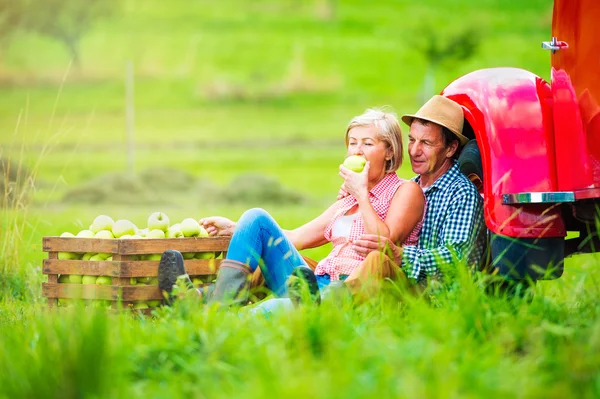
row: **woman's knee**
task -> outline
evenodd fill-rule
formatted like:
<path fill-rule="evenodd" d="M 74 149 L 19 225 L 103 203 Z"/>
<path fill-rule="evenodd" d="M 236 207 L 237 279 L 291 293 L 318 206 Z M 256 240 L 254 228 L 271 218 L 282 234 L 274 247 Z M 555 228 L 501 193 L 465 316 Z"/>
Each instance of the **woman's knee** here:
<path fill-rule="evenodd" d="M 273 220 L 270 214 L 265 210 L 261 208 L 253 208 L 244 212 L 240 218 L 238 222 L 238 226 L 243 226 L 245 227 L 251 225 L 264 223 L 265 221 L 269 221 Z"/>

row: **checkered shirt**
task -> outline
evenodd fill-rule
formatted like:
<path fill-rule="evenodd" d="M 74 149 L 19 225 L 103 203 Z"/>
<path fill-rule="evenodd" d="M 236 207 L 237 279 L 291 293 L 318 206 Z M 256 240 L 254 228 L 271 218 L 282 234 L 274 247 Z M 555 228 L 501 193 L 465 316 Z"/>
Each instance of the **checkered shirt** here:
<path fill-rule="evenodd" d="M 477 264 L 480 260 L 483 252 L 484 227 L 483 216 L 483 200 L 474 185 L 460 171 L 456 162 L 450 169 L 430 186 L 424 189 L 427 205 L 423 226 L 417 245 L 404 246 L 402 258 L 402 266 L 409 278 L 419 281 L 429 277 L 441 277 L 440 267 L 453 266 L 456 260 L 466 260 L 469 265 Z M 421 178 L 418 176 L 412 179 L 418 183 Z"/>
<path fill-rule="evenodd" d="M 338 209 L 325 231 L 324 237 L 333 244 L 333 248 L 329 255 L 320 262 L 318 264 L 315 270 L 315 275 L 321 275 L 328 274 L 332 280 L 338 280 L 341 275 L 349 275 L 366 258 L 352 249 L 351 242 L 364 234 L 365 230 L 362 216 L 359 211 L 357 217 L 353 220 L 350 232 L 349 237 L 332 237 L 332 229 L 337 220 L 358 203 L 354 196 L 350 195 L 338 201 Z M 381 220 L 385 220 L 393 197 L 397 190 L 405 181 L 398 178 L 395 172 L 388 174 L 374 187 L 369 191 L 369 200 L 375 211 Z M 405 242 L 411 245 L 416 245 L 422 222 L 420 222 L 411 233 Z"/>

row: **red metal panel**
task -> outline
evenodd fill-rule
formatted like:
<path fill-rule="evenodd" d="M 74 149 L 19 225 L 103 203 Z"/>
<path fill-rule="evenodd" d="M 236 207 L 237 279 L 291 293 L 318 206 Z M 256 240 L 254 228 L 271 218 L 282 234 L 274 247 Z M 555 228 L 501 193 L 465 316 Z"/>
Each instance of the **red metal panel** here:
<path fill-rule="evenodd" d="M 473 128 L 480 147 L 485 175 L 484 190 L 486 223 L 489 229 L 504 236 L 531 238 L 565 236 L 565 229 L 557 206 L 544 204 L 540 205 L 512 206 L 502 204 L 502 194 L 524 192 L 556 191 L 555 148 L 552 126 L 552 94 L 549 86 L 544 80 L 525 70 L 513 68 L 493 68 L 476 71 L 462 77 L 451 83 L 442 93 L 464 107 L 466 117 Z"/>
<path fill-rule="evenodd" d="M 556 70 L 552 67 L 552 91 L 554 103 L 554 133 L 556 145 L 556 166 L 558 186 L 558 191 L 571 191 L 593 186 L 589 155 L 587 151 L 587 144 L 581 120 L 577 99 L 568 74 L 563 70 Z"/>
<path fill-rule="evenodd" d="M 554 0 L 552 36 L 568 44 L 568 48 L 561 49 L 552 54 L 552 65 L 564 80 L 563 75 L 567 75 L 572 84 L 580 114 L 580 118 L 584 136 L 583 142 L 577 141 L 576 146 L 569 144 L 569 136 L 565 131 L 563 137 L 556 139 L 562 143 L 557 147 L 559 162 L 559 182 L 560 186 L 569 184 L 575 188 L 584 188 L 591 184 L 594 187 L 600 187 L 600 105 L 600 57 L 598 53 L 600 46 L 600 30 L 598 26 L 600 19 L 600 0 Z M 572 163 L 586 162 L 590 172 L 584 170 L 585 175 L 580 179 L 574 180 L 576 171 L 567 171 L 563 177 L 562 169 L 566 167 L 560 159 L 567 159 L 570 153 Z M 564 126 L 578 122 L 557 114 L 557 118 L 564 118 Z M 552 85 L 556 85 L 554 75 Z"/>

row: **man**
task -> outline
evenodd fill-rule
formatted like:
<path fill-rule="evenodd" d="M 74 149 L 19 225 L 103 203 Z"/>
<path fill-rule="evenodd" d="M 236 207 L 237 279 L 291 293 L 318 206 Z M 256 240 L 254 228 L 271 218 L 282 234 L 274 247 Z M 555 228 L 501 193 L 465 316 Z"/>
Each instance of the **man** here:
<path fill-rule="evenodd" d="M 464 118 L 461 106 L 446 97 L 436 95 L 420 108 L 416 115 L 403 115 L 402 120 L 410 127 L 408 149 L 413 172 L 418 174 L 414 179 L 423 189 L 426 200 L 426 210 L 421 234 L 417 245 L 400 247 L 386 239 L 375 235 L 364 235 L 353 242 L 353 248 L 368 258 L 346 279 L 345 284 L 353 294 L 371 295 L 383 278 L 401 279 L 408 283 L 418 283 L 423 286 L 431 279 L 438 279 L 445 270 L 452 270 L 457 261 L 463 261 L 470 265 L 479 263 L 483 252 L 484 229 L 483 214 L 483 201 L 475 186 L 460 171 L 456 160 L 460 149 L 469 139 L 462 134 Z M 389 250 L 385 254 L 380 251 L 386 246 Z"/>

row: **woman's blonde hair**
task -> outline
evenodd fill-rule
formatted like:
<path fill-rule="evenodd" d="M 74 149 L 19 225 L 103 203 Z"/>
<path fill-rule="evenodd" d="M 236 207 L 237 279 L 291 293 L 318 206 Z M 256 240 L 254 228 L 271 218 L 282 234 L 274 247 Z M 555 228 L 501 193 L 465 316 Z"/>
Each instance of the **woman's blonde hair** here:
<path fill-rule="evenodd" d="M 386 143 L 388 147 L 392 149 L 392 158 L 386 162 L 386 173 L 395 172 L 400 166 L 403 159 L 403 143 L 400 125 L 396 114 L 392 112 L 386 112 L 381 109 L 375 108 L 369 108 L 362 114 L 353 118 L 350 122 L 347 128 L 345 138 L 346 147 L 349 143 L 348 134 L 352 128 L 357 127 L 375 126 L 379 132 L 379 139 Z"/>

